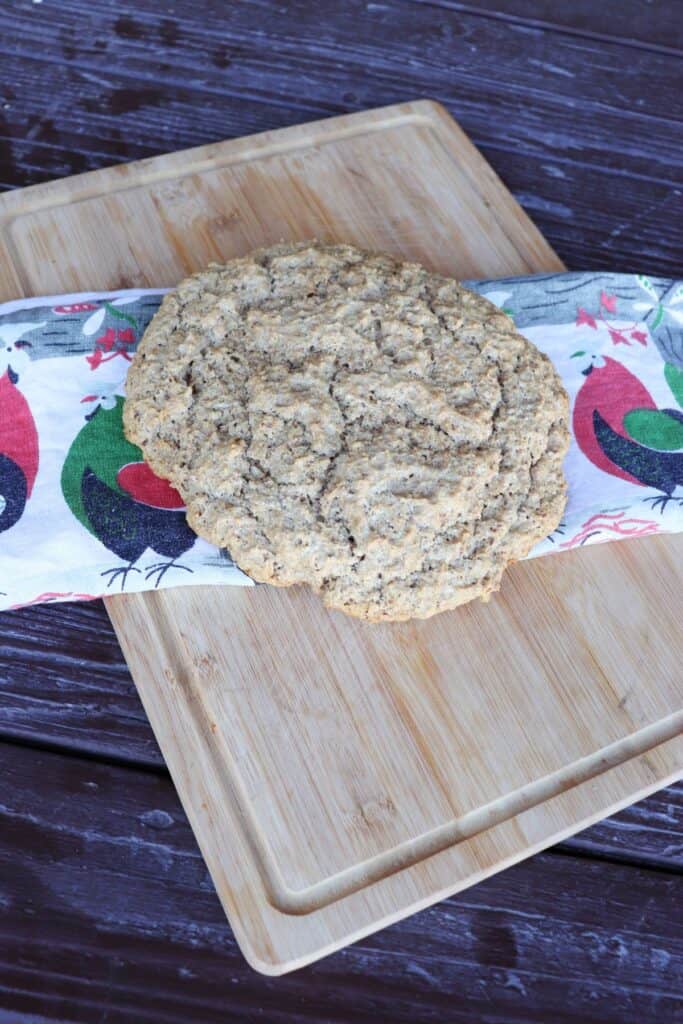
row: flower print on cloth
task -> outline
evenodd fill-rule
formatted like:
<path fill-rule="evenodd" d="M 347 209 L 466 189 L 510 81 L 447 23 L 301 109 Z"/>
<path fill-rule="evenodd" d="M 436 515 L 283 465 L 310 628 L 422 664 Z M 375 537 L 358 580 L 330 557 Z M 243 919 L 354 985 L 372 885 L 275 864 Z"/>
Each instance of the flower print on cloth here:
<path fill-rule="evenodd" d="M 163 290 L 141 290 L 21 300 L 0 306 L 0 609 L 184 584 L 252 584 L 225 553 L 196 537 L 187 524 L 181 497 L 168 483 L 155 475 L 123 434 L 122 419 L 126 374 L 139 339 L 161 301 Z M 597 543 L 683 530 L 683 287 L 680 282 L 631 275 L 572 273 L 469 283 L 514 318 L 517 328 L 552 359 L 570 396 L 573 440 L 564 466 L 570 492 L 562 524 L 531 552 L 531 557 Z"/>

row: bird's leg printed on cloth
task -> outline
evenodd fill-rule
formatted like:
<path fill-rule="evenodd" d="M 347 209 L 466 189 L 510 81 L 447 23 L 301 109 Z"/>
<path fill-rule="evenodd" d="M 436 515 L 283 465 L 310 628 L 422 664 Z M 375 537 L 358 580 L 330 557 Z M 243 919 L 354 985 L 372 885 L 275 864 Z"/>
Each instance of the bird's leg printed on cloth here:
<path fill-rule="evenodd" d="M 122 593 L 125 589 L 126 580 L 130 572 L 140 573 L 142 571 L 137 568 L 131 563 L 125 566 L 118 566 L 105 570 L 101 571 L 100 576 L 108 578 L 107 589 L 111 588 L 116 581 L 120 579 L 121 583 L 120 589 Z"/>

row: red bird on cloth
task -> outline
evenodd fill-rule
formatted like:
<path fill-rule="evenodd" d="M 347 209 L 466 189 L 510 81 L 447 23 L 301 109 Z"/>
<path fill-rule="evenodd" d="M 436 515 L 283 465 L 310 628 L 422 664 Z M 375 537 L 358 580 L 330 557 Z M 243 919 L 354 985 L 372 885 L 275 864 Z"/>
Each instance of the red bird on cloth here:
<path fill-rule="evenodd" d="M 683 485 L 683 451 L 675 450 L 683 447 L 683 413 L 675 409 L 659 409 L 645 386 L 622 364 L 610 357 L 603 356 L 604 366 L 590 364 L 583 372 L 586 378 L 576 397 L 573 414 L 573 431 L 580 449 L 597 468 L 636 485 L 654 487 L 662 493 L 653 499 L 653 507 L 658 504 L 664 507 L 676 488 Z"/>
<path fill-rule="evenodd" d="M 17 386 L 19 377 L 12 365 L 12 350 L 22 343 L 7 348 L 10 356 L 7 361 L 7 367 L 0 377 L 0 533 L 10 529 L 21 517 L 32 491 L 37 472 L 39 459 L 38 436 L 33 416 L 27 401 Z"/>

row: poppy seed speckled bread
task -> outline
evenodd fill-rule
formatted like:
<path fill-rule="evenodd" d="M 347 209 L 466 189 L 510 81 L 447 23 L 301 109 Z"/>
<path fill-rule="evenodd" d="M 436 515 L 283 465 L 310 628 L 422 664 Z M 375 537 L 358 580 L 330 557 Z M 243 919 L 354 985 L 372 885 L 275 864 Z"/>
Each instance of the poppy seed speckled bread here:
<path fill-rule="evenodd" d="M 142 339 L 129 372 L 124 417 L 126 436 L 140 447 L 154 471 L 172 482 L 185 500 L 189 523 L 200 536 L 229 550 L 236 563 L 255 580 L 279 585 L 308 584 L 333 608 L 373 621 L 426 617 L 498 590 L 504 570 L 558 525 L 566 500 L 562 464 L 569 442 L 567 396 L 549 360 L 515 330 L 510 318 L 482 297 L 417 265 L 350 247 L 313 242 L 277 245 L 192 275 L 166 296 Z"/>

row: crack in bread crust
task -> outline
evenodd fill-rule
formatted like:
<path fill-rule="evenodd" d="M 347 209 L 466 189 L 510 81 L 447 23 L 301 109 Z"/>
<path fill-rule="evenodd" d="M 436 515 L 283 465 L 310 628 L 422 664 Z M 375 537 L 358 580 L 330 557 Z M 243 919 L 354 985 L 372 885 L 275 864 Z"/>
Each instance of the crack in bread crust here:
<path fill-rule="evenodd" d="M 331 607 L 374 621 L 424 617 L 498 590 L 504 569 L 557 527 L 566 501 L 562 462 L 568 446 L 568 399 L 549 360 L 515 330 L 511 320 L 485 299 L 419 266 L 346 246 L 310 243 L 276 245 L 192 276 L 167 295 L 141 341 L 128 375 L 124 430 L 157 473 L 171 481 L 185 500 L 190 524 L 200 536 L 229 549 L 237 564 L 255 580 L 280 585 L 309 583 Z"/>

